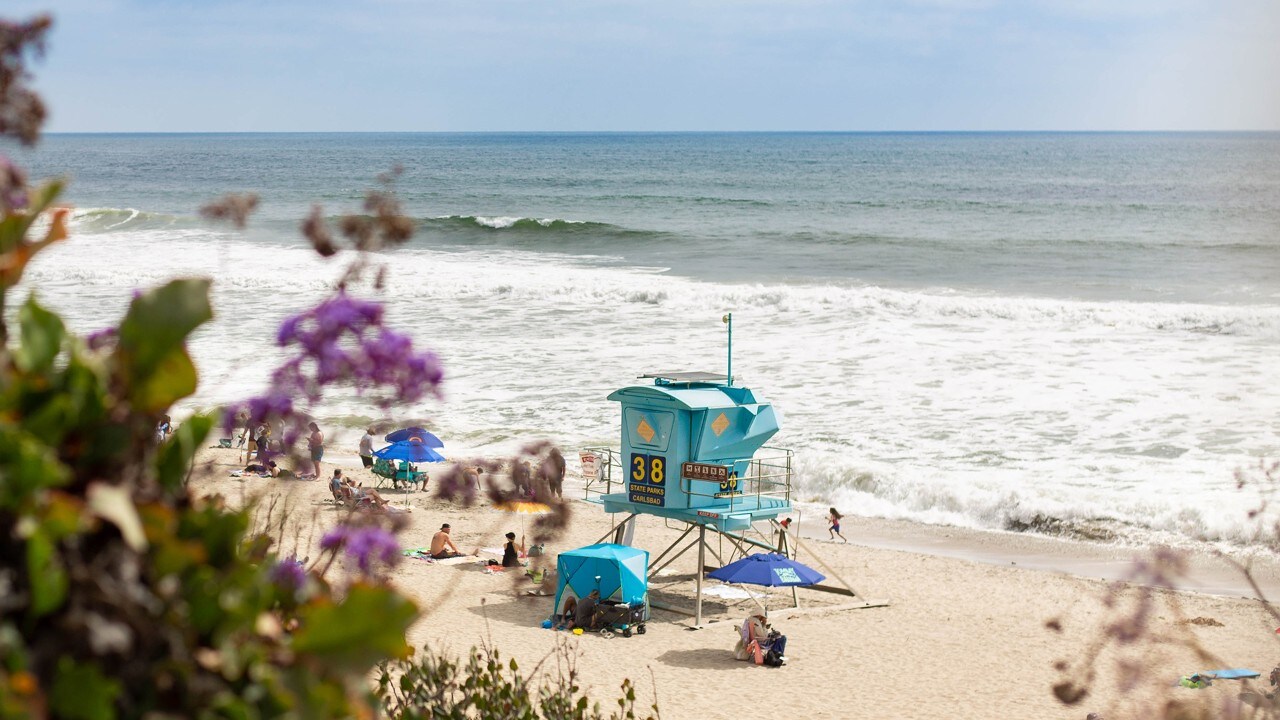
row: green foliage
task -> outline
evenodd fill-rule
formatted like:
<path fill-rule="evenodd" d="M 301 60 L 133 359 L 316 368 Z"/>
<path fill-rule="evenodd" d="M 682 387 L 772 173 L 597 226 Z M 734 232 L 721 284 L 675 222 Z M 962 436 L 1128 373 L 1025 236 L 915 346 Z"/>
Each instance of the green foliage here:
<path fill-rule="evenodd" d="M 336 666 L 363 673 L 386 657 L 407 658 L 411 650 L 405 642 L 403 630 L 416 615 L 416 608 L 407 600 L 382 588 L 361 583 L 352 585 L 341 606 L 330 602 L 313 603 L 300 611 L 303 628 L 295 637 L 294 649 L 323 658 Z"/>
<path fill-rule="evenodd" d="M 418 613 L 412 603 L 385 586 L 334 587 L 313 573 L 302 587 L 284 587 L 272 572 L 279 562 L 269 540 L 250 536 L 248 510 L 229 511 L 218 503 L 194 503 L 184 487 L 195 453 L 208 438 L 214 421 L 210 415 L 191 416 L 164 444 L 156 445 L 154 430 L 163 412 L 196 389 L 196 370 L 185 347 L 189 334 L 212 317 L 208 280 L 178 280 L 136 297 L 116 330 L 114 347 L 98 349 L 67 332 L 62 320 L 32 297 L 17 311 L 17 344 L 0 348 L 0 556 L 0 718 L 49 717 L 89 720 L 142 716 L 337 717 L 374 713 L 373 696 L 363 677 L 378 662 L 407 656 L 404 633 Z M 11 210 L 0 222 L 0 281 L 15 279 L 32 255 L 55 240 L 27 241 L 23 235 L 35 224 L 30 214 Z M 31 208 L 43 209 L 56 198 L 56 185 L 38 194 Z"/>
<path fill-rule="evenodd" d="M 125 384 L 127 397 L 135 409 L 145 412 L 161 413 L 176 401 L 193 393 L 197 384 L 196 369 L 185 347 L 186 337 L 197 327 L 212 318 L 212 311 L 208 301 L 209 280 L 205 279 L 174 280 L 158 290 L 135 298 L 119 328 L 119 340 L 115 355 L 119 378 Z"/>
<path fill-rule="evenodd" d="M 475 718 L 490 720 L 654 720 L 658 706 L 652 705 L 652 714 L 636 715 L 635 690 L 630 679 L 623 682 L 616 709 L 606 715 L 597 704 L 591 704 L 578 686 L 576 669 L 565 647 L 559 648 L 559 676 L 532 681 L 523 675 L 514 659 L 504 663 L 497 648 L 472 649 L 465 663 L 432 652 L 426 647 L 417 659 L 383 663 L 379 668 L 377 693 L 389 716 L 401 720 L 461 720 Z"/>
<path fill-rule="evenodd" d="M 402 718 L 605 718 L 581 694 L 572 671 L 561 685 L 530 688 L 513 662 L 503 665 L 495 651 L 473 651 L 466 667 L 430 654 L 414 662 L 404 634 L 419 612 L 412 602 L 372 578 L 336 586 L 323 576 L 334 556 L 310 569 L 275 554 L 271 538 L 250 532 L 250 508 L 228 511 L 219 500 L 195 501 L 184 482 L 215 421 L 211 415 L 193 415 L 159 444 L 154 429 L 175 403 L 195 392 L 199 376 L 185 345 L 190 334 L 213 317 L 207 279 L 181 279 L 136 296 L 118 326 L 82 340 L 32 295 L 16 313 L 17 343 L 9 333 L 5 303 L 33 256 L 66 237 L 66 210 L 55 208 L 62 182 L 27 189 L 24 176 L 0 156 L 13 185 L 0 200 L 0 719 L 113 720 L 117 718 L 308 718 L 371 717 L 385 712 Z M 49 24 L 47 17 L 0 36 L 0 86 L 24 78 L 22 46 L 39 41 Z M 359 232 L 357 247 L 367 248 L 374 235 L 402 243 L 413 227 L 384 192 L 373 207 L 375 220 Z M 44 112 L 33 94 L 28 95 L 22 139 L 32 142 Z M 612 720 L 634 720 L 634 690 L 627 681 Z M 376 693 L 367 678 L 374 666 L 382 667 Z M 321 228 L 307 234 L 320 247 Z M 0 97 L 0 115 L 13 111 Z M 242 222 L 246 207 L 231 213 Z"/>

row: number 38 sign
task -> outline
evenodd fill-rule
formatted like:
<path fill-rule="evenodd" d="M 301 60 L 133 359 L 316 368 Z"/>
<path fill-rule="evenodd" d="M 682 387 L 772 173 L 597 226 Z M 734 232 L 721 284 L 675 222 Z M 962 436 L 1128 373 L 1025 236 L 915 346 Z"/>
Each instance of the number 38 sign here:
<path fill-rule="evenodd" d="M 632 453 L 630 459 L 630 469 L 628 487 L 629 502 L 652 505 L 665 505 L 665 482 L 667 475 L 667 464 L 664 456 Z"/>

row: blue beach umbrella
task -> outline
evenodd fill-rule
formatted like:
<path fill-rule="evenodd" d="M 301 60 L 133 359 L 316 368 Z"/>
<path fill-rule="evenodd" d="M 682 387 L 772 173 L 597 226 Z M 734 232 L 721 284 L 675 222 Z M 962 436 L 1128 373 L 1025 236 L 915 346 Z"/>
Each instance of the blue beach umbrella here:
<path fill-rule="evenodd" d="M 444 456 L 437 452 L 419 439 L 395 442 L 381 449 L 374 451 L 374 456 L 388 460 L 401 460 L 415 463 L 428 462 L 441 462 L 445 460 Z"/>
<path fill-rule="evenodd" d="M 765 586 L 803 586 L 812 585 L 824 580 L 825 576 L 807 566 L 776 553 L 756 553 L 742 558 L 707 574 L 708 577 L 729 583 L 750 584 Z"/>
<path fill-rule="evenodd" d="M 422 443 L 431 448 L 443 448 L 444 444 L 437 436 L 422 428 L 414 426 L 397 430 L 387 434 L 384 438 L 385 442 L 393 443 L 405 441 L 410 441 L 416 438 Z"/>

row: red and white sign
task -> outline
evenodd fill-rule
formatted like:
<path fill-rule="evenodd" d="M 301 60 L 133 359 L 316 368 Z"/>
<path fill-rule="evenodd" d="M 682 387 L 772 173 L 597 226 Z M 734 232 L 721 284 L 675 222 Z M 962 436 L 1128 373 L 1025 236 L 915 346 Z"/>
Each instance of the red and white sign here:
<path fill-rule="evenodd" d="M 582 479 L 590 481 L 599 479 L 601 467 L 600 462 L 600 457 L 594 453 L 587 451 L 581 451 L 580 456 Z"/>

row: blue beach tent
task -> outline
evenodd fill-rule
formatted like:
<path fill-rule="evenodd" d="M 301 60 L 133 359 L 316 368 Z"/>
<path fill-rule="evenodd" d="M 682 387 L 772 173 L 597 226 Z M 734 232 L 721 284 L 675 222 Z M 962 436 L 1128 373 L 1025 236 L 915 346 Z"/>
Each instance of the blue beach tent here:
<path fill-rule="evenodd" d="M 624 604 L 645 603 L 645 619 L 648 619 L 647 576 L 649 555 L 647 551 L 623 545 L 601 543 L 562 553 L 558 556 L 557 565 L 558 585 L 552 614 L 560 612 L 567 597 L 584 598 L 593 590 L 599 590 L 601 600 L 613 600 Z"/>

